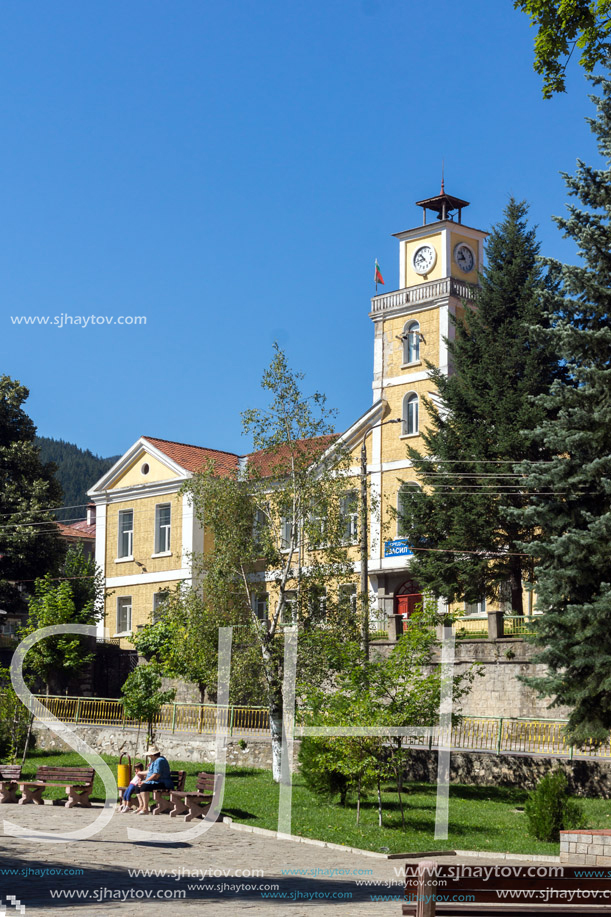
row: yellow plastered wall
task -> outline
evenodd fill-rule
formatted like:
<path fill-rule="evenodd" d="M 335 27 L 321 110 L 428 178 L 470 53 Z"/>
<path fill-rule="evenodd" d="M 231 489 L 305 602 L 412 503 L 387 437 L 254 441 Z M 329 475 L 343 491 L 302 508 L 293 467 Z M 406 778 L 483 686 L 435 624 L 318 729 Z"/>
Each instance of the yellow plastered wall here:
<path fill-rule="evenodd" d="M 388 402 L 389 410 L 388 416 L 392 418 L 398 418 L 403 416 L 403 400 L 407 394 L 413 392 L 417 394 L 419 399 L 419 427 L 420 433 L 426 428 L 428 416 L 422 401 L 423 397 L 430 395 L 433 391 L 432 383 L 428 380 L 424 380 L 404 385 L 388 386 L 384 391 L 384 396 Z M 420 435 L 408 436 L 402 436 L 402 424 L 394 424 L 381 427 L 382 447 L 382 462 L 401 461 L 407 459 L 407 444 L 422 451 L 422 440 Z"/>
<path fill-rule="evenodd" d="M 179 569 L 182 565 L 182 497 L 175 493 L 162 496 L 129 500 L 109 504 L 107 508 L 106 545 L 106 576 L 110 577 L 140 574 L 144 572 L 134 561 L 138 561 L 146 567 L 146 572 L 151 573 Z M 151 557 L 155 552 L 155 506 L 164 503 L 171 503 L 171 522 L 170 555 L 161 557 Z M 118 560 L 118 520 L 120 511 L 130 509 L 134 512 L 133 561 Z"/>
<path fill-rule="evenodd" d="M 175 472 L 171 470 L 162 462 L 147 453 L 142 453 L 112 484 L 110 490 L 168 480 L 175 480 L 179 477 Z M 144 474 L 142 470 L 143 465 L 149 465 L 148 473 Z"/>
<path fill-rule="evenodd" d="M 132 632 L 135 633 L 140 626 L 152 623 L 153 597 L 156 592 L 170 591 L 176 587 L 178 581 L 163 582 L 142 584 L 133 584 L 128 586 L 114 587 L 105 598 L 105 623 L 112 638 L 117 632 L 117 600 L 122 597 L 130 597 L 132 601 Z M 133 648 L 132 644 L 125 638 L 121 638 L 121 647 L 126 648 Z"/>
<path fill-rule="evenodd" d="M 439 310 L 429 308 L 401 316 L 388 319 L 383 323 L 384 343 L 384 377 L 394 377 L 425 369 L 423 361 L 426 359 L 437 365 L 439 361 Z M 420 365 L 415 363 L 403 369 L 403 342 L 400 338 L 408 324 L 416 320 L 420 325 L 420 332 L 424 339 L 420 343 Z"/>
<path fill-rule="evenodd" d="M 397 508 L 398 494 L 402 483 L 418 483 L 415 473 L 410 467 L 403 470 L 384 472 L 382 476 L 382 493 L 380 510 L 381 514 L 382 537 L 380 548 L 380 556 L 383 556 L 383 541 L 392 540 L 398 537 L 397 530 L 397 519 L 395 513 Z"/>
<path fill-rule="evenodd" d="M 409 240 L 404 242 L 405 250 L 405 276 L 403 279 L 403 286 L 407 287 L 442 278 L 442 234 L 438 232 L 425 237 L 414 240 Z M 415 252 L 419 248 L 424 245 L 431 245 L 435 250 L 437 256 L 435 264 L 428 274 L 424 275 L 419 274 L 413 269 L 412 259 Z"/>
<path fill-rule="evenodd" d="M 477 283 L 478 279 L 478 271 L 480 270 L 479 257 L 479 241 L 469 236 L 460 233 L 453 230 L 450 235 L 450 245 L 451 275 L 471 283 Z M 473 252 L 475 258 L 474 269 L 468 273 L 463 272 L 456 263 L 454 257 L 454 253 L 456 246 L 460 243 L 464 243 L 468 245 Z"/>

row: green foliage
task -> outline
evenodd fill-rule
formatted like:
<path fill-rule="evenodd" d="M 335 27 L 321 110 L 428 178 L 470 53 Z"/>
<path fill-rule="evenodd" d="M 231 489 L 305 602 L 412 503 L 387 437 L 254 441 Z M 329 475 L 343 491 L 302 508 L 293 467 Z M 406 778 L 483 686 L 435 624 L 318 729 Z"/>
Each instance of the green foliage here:
<path fill-rule="evenodd" d="M 26 613 L 25 598 L 19 587 L 23 581 L 32 581 L 46 572 L 57 572 L 65 551 L 53 524 L 54 516 L 53 508 L 61 503 L 61 489 L 54 476 L 55 467 L 42 462 L 35 440 L 36 429 L 22 406 L 29 394 L 27 388 L 5 375 L 0 375 L 0 515 L 2 526 L 0 533 L 0 608 L 13 613 Z"/>
<path fill-rule="evenodd" d="M 56 467 L 56 477 L 64 493 L 63 504 L 72 509 L 60 510 L 57 515 L 58 519 L 73 520 L 85 517 L 85 508 L 89 500 L 86 492 L 117 461 L 120 456 L 104 458 L 95 455 L 89 450 L 83 449 L 74 444 L 51 438 L 36 436 L 35 443 L 40 451 L 41 459 L 45 462 L 52 462 Z"/>
<path fill-rule="evenodd" d="M 314 793 L 331 798 L 339 795 L 341 804 L 345 805 L 349 784 L 349 779 L 346 773 L 337 767 L 337 752 L 334 748 L 333 740 L 314 739 L 309 737 L 304 737 L 301 742 L 299 754 L 299 766 L 301 775 L 309 789 Z"/>
<path fill-rule="evenodd" d="M 599 99 L 592 97 L 597 107 L 597 117 L 590 122 L 603 160 L 599 169 L 580 162 L 574 176 L 564 176 L 569 193 L 581 203 L 568 206 L 568 216 L 555 220 L 566 235 L 576 243 L 581 257 L 577 266 L 548 261 L 549 267 L 558 277 L 559 291 L 548 293 L 541 307 L 551 316 L 551 323 L 534 328 L 538 339 L 555 350 L 566 369 L 565 378 L 556 381 L 549 393 L 537 400 L 544 417 L 537 432 L 543 448 L 552 454 L 547 465 L 519 468 L 528 474 L 525 483 L 530 490 L 543 494 L 523 510 L 521 523 L 539 528 L 538 543 L 522 547 L 536 559 L 538 609 L 542 612 L 534 639 L 538 649 L 535 661 L 545 666 L 545 675 L 528 681 L 542 694 L 571 709 L 566 737 L 574 744 L 608 740 L 611 723 L 611 557 L 608 546 L 611 539 L 611 410 L 609 370 L 611 362 L 611 329 L 609 323 L 609 292 L 611 281 L 611 81 L 600 78 L 592 81 L 603 90 Z"/>
<path fill-rule="evenodd" d="M 261 659 L 251 627 L 250 616 L 231 614 L 231 607 L 220 608 L 201 592 L 180 585 L 169 593 L 159 610 L 161 617 L 157 622 L 145 626 L 131 638 L 140 655 L 159 664 L 166 677 L 183 678 L 197 685 L 202 701 L 216 699 L 218 662 L 218 628 L 232 624 L 241 625 L 234 633 L 234 641 L 230 690 L 230 703 L 240 705 L 260 705 L 264 699 Z"/>
<path fill-rule="evenodd" d="M 574 50 L 578 48 L 581 54 L 579 62 L 587 73 L 591 73 L 595 66 L 606 59 L 608 38 L 611 31 L 611 0 L 514 0 L 514 7 L 528 14 L 532 25 L 538 29 L 534 44 L 535 52 L 534 70 L 543 77 L 543 96 L 548 99 L 555 93 L 565 91 L 565 76 L 566 68 Z"/>
<path fill-rule="evenodd" d="M 17 696 L 10 682 L 9 670 L 0 668 L 0 760 L 4 763 L 16 763 L 18 756 L 24 745 L 29 723 L 29 712 Z"/>
<path fill-rule="evenodd" d="M 29 616 L 27 624 L 20 632 L 21 639 L 41 628 L 66 623 L 95 624 L 103 613 L 103 578 L 92 559 L 85 557 L 81 545 L 69 547 L 62 573 L 65 579 L 57 580 L 49 574 L 35 581 L 34 593 L 29 602 Z M 58 694 L 68 679 L 76 674 L 94 658 L 94 653 L 89 651 L 86 637 L 76 636 L 51 636 L 31 647 L 26 657 L 25 668 L 43 681 L 49 694 Z"/>
<path fill-rule="evenodd" d="M 510 588 L 512 614 L 522 614 L 522 582 L 532 578 L 532 560 L 522 557 L 517 545 L 534 540 L 537 526 L 515 517 L 514 510 L 530 500 L 526 490 L 515 482 L 514 463 L 522 460 L 537 461 L 549 459 L 551 454 L 532 436 L 544 413 L 532 400 L 547 389 L 561 372 L 554 347 L 531 343 L 531 325 L 542 322 L 540 299 L 546 285 L 538 259 L 539 247 L 533 230 L 527 227 L 527 205 L 511 199 L 502 222 L 492 230 L 487 246 L 487 265 L 480 277 L 481 290 L 474 309 L 466 308 L 463 319 L 457 319 L 455 339 L 447 344 L 453 374 L 426 362 L 439 396 L 425 401 L 431 424 L 421 435 L 425 445 L 422 455 L 413 448 L 407 449 L 414 471 L 425 489 L 407 488 L 403 491 L 401 527 L 410 544 L 435 549 L 416 551 L 410 569 L 420 586 L 451 601 L 477 602 L 483 597 L 498 601 Z"/>
<path fill-rule="evenodd" d="M 153 742 L 155 737 L 154 721 L 164 705 L 173 701 L 175 696 L 175 690 L 162 690 L 162 671 L 159 665 L 151 663 L 136 667 L 126 680 L 121 690 L 123 696 L 121 700 L 126 717 L 146 722 L 147 726 L 147 742 Z"/>
<path fill-rule="evenodd" d="M 536 788 L 529 796 L 525 808 L 530 833 L 540 841 L 558 841 L 560 830 L 578 829 L 583 826 L 584 820 L 582 807 L 568 796 L 568 784 L 566 776 L 562 771 L 557 771 L 543 777 L 538 783 Z"/>
<path fill-rule="evenodd" d="M 199 519 L 213 535 L 213 549 L 204 557 L 206 603 L 230 621 L 249 622 L 242 643 L 258 646 L 270 716 L 275 779 L 280 779 L 279 769 L 283 706 L 283 641 L 279 639 L 282 625 L 293 622 L 299 628 L 299 668 L 312 685 L 324 682 L 341 656 L 341 645 L 356 635 L 354 618 L 338 599 L 336 586 L 352 571 L 345 542 L 346 523 L 342 515 L 342 498 L 349 490 L 348 479 L 341 473 L 348 468 L 348 457 L 337 443 L 329 456 L 325 453 L 334 443 L 332 416 L 320 392 L 306 398 L 300 389 L 303 376 L 290 370 L 283 352 L 276 346 L 272 363 L 263 375 L 262 388 L 270 400 L 266 409 L 246 411 L 243 415 L 244 433 L 251 435 L 256 455 L 251 455 L 246 468 L 235 474 L 219 473 L 213 464 L 185 484 Z M 271 581 L 275 606 L 270 608 L 269 621 L 257 619 L 255 611 L 256 598 L 264 596 Z"/>
<path fill-rule="evenodd" d="M 398 790 L 402 821 L 404 817 L 401 789 L 409 749 L 403 746 L 401 737 L 392 736 L 393 727 L 419 726 L 430 727 L 438 723 L 441 685 L 441 666 L 431 665 L 433 652 L 437 647 L 436 628 L 437 620 L 436 609 L 432 606 L 412 615 L 409 625 L 389 656 L 377 656 L 365 663 L 354 645 L 345 647 L 345 660 L 336 680 L 335 690 L 330 691 L 328 685 L 317 688 L 303 684 L 306 722 L 322 727 L 354 725 L 388 727 L 390 735 L 322 738 L 311 739 L 312 745 L 317 748 L 321 768 L 330 774 L 336 772 L 345 778 L 347 785 L 361 791 L 374 781 L 380 789 L 381 782 L 390 776 L 394 777 Z M 453 680 L 453 697 L 456 704 L 470 689 L 476 670 L 456 674 Z M 311 750 L 307 752 L 311 760 L 317 754 Z M 381 806 L 378 819 L 382 825 Z"/>

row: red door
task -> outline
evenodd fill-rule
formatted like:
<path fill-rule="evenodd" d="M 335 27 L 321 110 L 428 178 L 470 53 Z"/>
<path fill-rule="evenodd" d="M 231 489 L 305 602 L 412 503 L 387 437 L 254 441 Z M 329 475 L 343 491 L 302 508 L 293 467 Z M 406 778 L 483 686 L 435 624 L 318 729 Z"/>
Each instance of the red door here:
<path fill-rule="evenodd" d="M 399 588 L 395 594 L 395 613 L 403 616 L 404 621 L 408 620 L 418 607 L 421 609 L 423 598 L 416 584 L 410 580 L 405 583 Z"/>

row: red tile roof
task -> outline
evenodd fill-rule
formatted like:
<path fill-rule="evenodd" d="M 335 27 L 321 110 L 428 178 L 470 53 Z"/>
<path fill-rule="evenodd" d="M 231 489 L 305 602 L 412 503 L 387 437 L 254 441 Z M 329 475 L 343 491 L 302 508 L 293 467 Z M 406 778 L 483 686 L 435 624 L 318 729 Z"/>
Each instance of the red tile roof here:
<path fill-rule="evenodd" d="M 59 522 L 57 524 L 60 536 L 64 537 L 81 539 L 86 540 L 95 540 L 96 525 L 88 525 L 86 519 L 72 524 L 66 524 Z"/>
<path fill-rule="evenodd" d="M 237 470 L 241 458 L 246 458 L 247 462 L 252 465 L 258 474 L 264 477 L 273 473 L 290 457 L 287 446 L 273 453 L 260 450 L 241 457 L 236 454 L 203 447 L 169 441 L 144 435 L 146 440 L 186 470 L 193 472 L 201 471 L 209 462 L 213 462 L 215 472 L 222 475 L 228 475 Z M 310 440 L 306 439 L 297 442 L 297 449 L 311 453 L 313 458 L 320 454 L 337 438 L 336 433 L 314 438 Z"/>
<path fill-rule="evenodd" d="M 277 473 L 285 467 L 287 471 L 290 458 L 290 452 L 288 446 L 284 446 L 272 452 L 261 450 L 251 453 L 247 457 L 248 464 L 252 466 L 256 473 L 264 477 Z M 305 453 L 307 458 L 315 459 L 321 454 L 338 438 L 336 433 L 313 438 L 296 441 L 295 445 L 298 452 Z"/>
<path fill-rule="evenodd" d="M 194 472 L 200 471 L 212 460 L 215 471 L 222 475 L 228 475 L 238 467 L 239 457 L 232 453 L 150 437 L 144 436 L 146 440 L 182 467 L 189 471 Z"/>

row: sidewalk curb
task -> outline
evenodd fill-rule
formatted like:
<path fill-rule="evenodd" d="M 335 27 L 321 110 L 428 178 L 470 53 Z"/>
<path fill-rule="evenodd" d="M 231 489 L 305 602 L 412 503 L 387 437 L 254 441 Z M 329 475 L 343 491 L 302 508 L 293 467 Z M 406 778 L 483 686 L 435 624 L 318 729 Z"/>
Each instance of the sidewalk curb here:
<path fill-rule="evenodd" d="M 417 859 L 432 855 L 423 853 L 389 854 L 328 842 L 296 835 L 288 834 L 235 822 L 231 817 L 226 816 L 221 820 L 231 829 L 264 836 L 280 840 L 285 840 L 330 849 L 339 850 L 349 853 L 386 860 L 407 859 Z M 519 854 L 458 850 L 444 851 L 436 855 L 476 858 L 485 858 L 503 861 L 514 861 L 550 863 L 560 863 L 560 856 L 554 856 Z"/>

